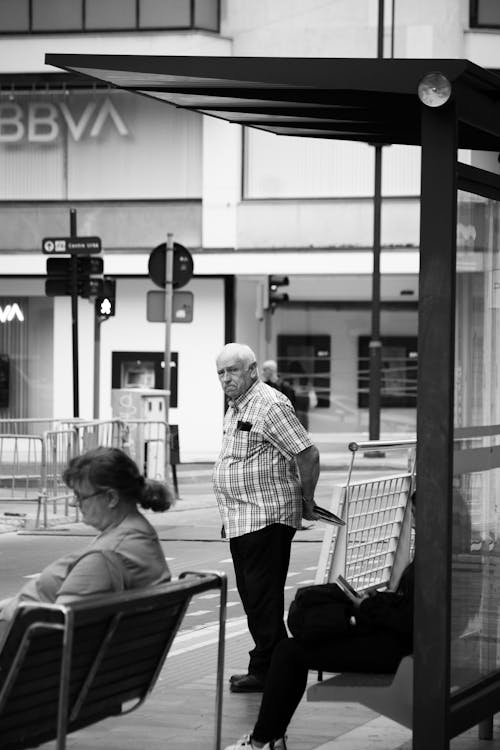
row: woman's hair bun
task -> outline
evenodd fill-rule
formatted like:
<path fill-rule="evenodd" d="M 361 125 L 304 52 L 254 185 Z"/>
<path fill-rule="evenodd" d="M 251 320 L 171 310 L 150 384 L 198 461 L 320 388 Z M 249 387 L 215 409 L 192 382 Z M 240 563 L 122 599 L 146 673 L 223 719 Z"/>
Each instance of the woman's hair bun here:
<path fill-rule="evenodd" d="M 140 477 L 143 481 L 142 494 L 140 501 L 141 508 L 149 509 L 155 512 L 163 512 L 169 509 L 175 502 L 175 496 L 171 487 L 164 482 L 155 479 Z"/>

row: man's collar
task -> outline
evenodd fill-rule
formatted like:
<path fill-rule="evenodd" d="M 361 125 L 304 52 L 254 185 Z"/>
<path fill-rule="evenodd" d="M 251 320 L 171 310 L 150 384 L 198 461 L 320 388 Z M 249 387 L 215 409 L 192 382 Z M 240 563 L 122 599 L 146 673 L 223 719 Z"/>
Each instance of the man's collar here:
<path fill-rule="evenodd" d="M 247 391 L 233 401 L 229 402 L 232 407 L 238 410 L 245 406 L 248 401 L 252 396 L 258 383 L 261 382 L 258 378 L 247 390 Z"/>

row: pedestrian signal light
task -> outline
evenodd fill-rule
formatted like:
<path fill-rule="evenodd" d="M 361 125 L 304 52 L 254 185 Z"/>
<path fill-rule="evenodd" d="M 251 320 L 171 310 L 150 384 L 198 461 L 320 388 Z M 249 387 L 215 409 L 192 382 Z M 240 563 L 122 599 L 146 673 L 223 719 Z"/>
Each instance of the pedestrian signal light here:
<path fill-rule="evenodd" d="M 95 304 L 95 315 L 102 320 L 106 320 L 110 317 L 115 315 L 116 280 L 105 277 L 103 278 L 102 295 L 96 297 Z"/>

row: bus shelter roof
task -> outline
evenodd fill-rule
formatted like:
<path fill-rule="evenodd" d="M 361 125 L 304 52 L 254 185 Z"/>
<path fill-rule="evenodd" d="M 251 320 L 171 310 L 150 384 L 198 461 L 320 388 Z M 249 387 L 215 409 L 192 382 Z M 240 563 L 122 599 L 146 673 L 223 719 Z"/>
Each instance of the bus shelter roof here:
<path fill-rule="evenodd" d="M 72 73 L 77 73 L 121 89 L 168 102 L 173 105 L 278 134 L 358 141 L 370 143 L 419 145 L 421 140 L 419 84 L 428 73 L 438 72 L 445 76 L 451 85 L 451 99 L 455 102 L 459 148 L 479 150 L 500 150 L 500 76 L 462 59 L 287 58 L 66 54 L 46 54 L 46 63 Z"/>

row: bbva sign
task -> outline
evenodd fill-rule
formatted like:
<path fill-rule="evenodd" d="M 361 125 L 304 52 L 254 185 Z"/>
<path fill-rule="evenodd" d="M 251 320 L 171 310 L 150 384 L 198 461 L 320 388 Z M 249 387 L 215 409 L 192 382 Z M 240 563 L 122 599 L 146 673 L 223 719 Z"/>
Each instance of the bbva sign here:
<path fill-rule="evenodd" d="M 21 309 L 17 303 L 7 304 L 4 307 L 0 306 L 0 323 L 10 322 L 16 319 L 21 322 L 25 321 L 24 320 L 24 315 Z"/>
<path fill-rule="evenodd" d="M 85 136 L 93 138 L 97 137 L 108 122 L 114 127 L 120 136 L 127 136 L 129 132 L 122 117 L 108 96 L 100 103 L 89 101 L 79 115 L 71 111 L 67 103 L 63 101 L 57 103 L 37 101 L 32 101 L 24 106 L 14 101 L 0 103 L 0 143 L 18 143 L 24 140 L 39 143 L 50 143 L 56 140 L 61 134 L 61 127 L 65 124 L 74 141 L 79 141 Z"/>

